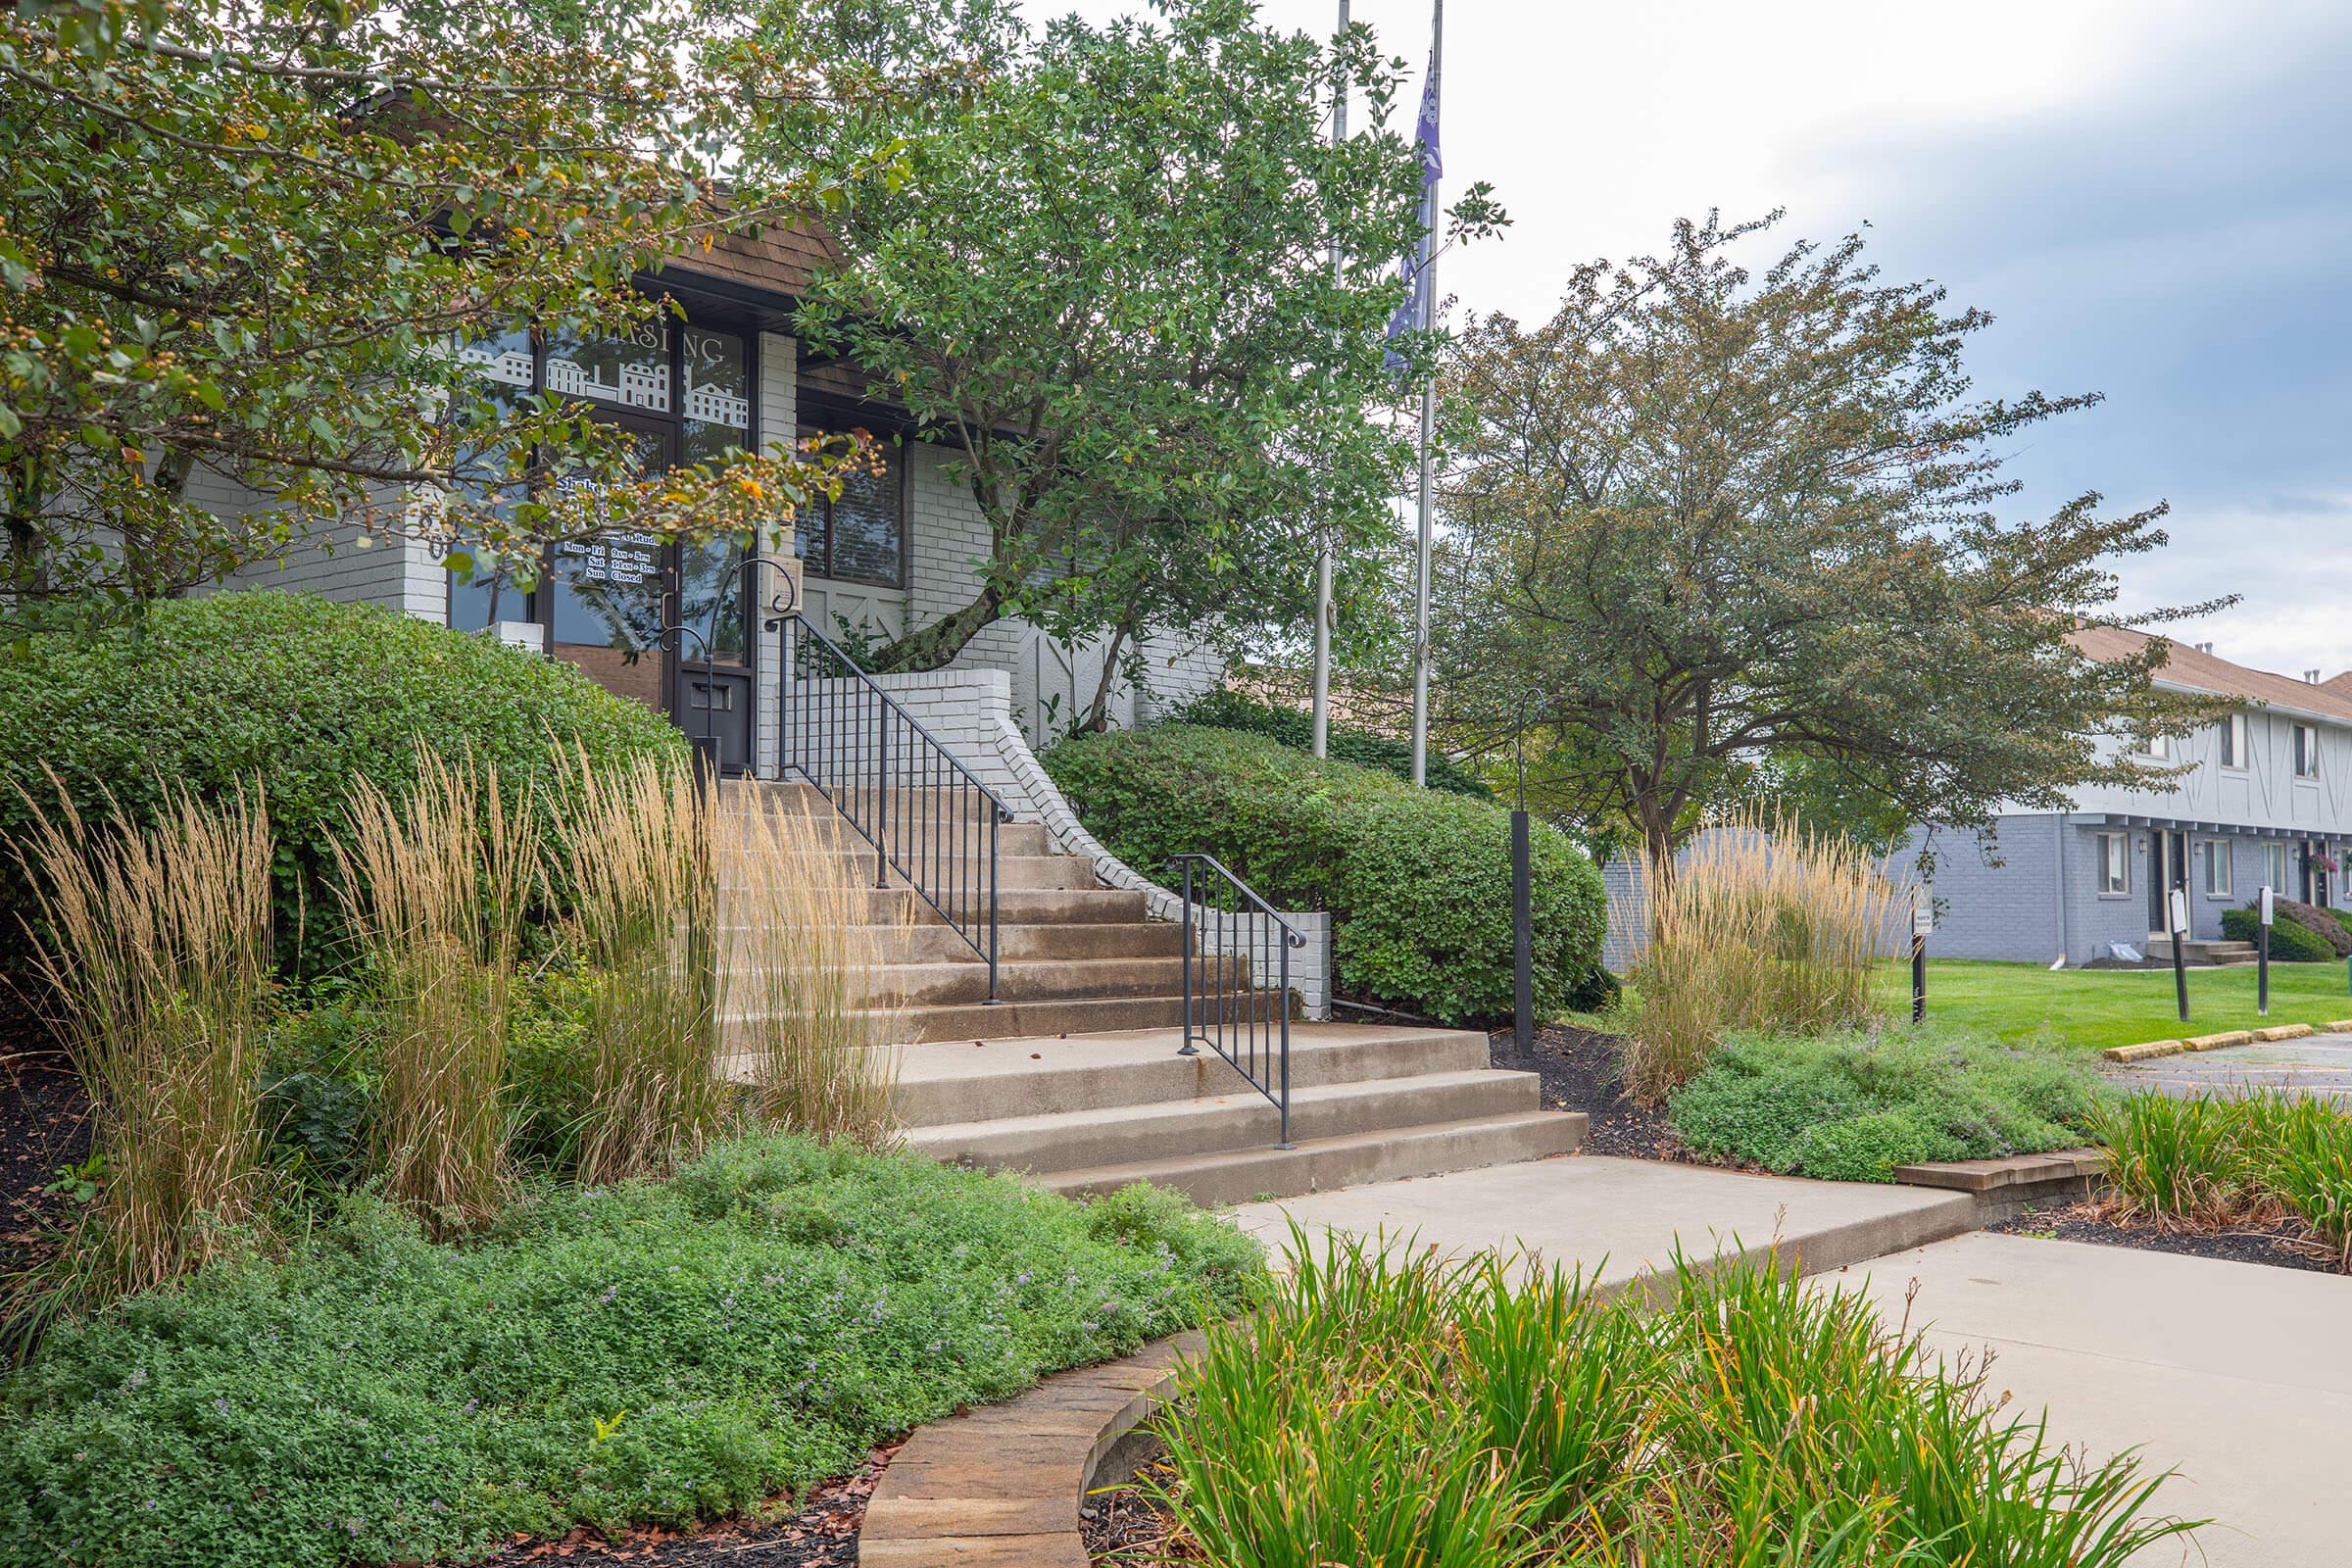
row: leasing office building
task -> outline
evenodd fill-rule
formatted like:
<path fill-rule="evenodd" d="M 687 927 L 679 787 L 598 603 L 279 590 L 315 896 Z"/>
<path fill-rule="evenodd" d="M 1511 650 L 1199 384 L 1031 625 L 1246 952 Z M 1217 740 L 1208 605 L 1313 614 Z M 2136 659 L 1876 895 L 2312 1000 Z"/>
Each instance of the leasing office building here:
<path fill-rule="evenodd" d="M 2231 663 L 2203 647 L 2174 645 L 2157 686 L 2223 697 L 2238 704 L 2224 718 L 2193 733 L 2160 739 L 2143 754 L 2151 763 L 2183 769 L 2142 788 L 2084 788 L 2066 811 L 2003 813 L 1988 851 L 1947 830 L 1940 837 L 1933 889 L 1939 914 L 1931 950 L 1940 956 L 2080 964 L 2108 956 L 2116 943 L 2142 950 L 2166 929 L 2165 895 L 2185 867 L 2191 940 L 2220 940 L 2223 911 L 2251 902 L 2266 883 L 2282 896 L 2325 906 L 2349 907 L 2341 858 L 2352 849 L 2352 670 L 2323 681 L 2316 670 L 2300 679 Z M 2095 658 L 2118 658 L 2145 646 L 2142 633 L 2101 626 L 2079 634 L 2077 645 Z"/>

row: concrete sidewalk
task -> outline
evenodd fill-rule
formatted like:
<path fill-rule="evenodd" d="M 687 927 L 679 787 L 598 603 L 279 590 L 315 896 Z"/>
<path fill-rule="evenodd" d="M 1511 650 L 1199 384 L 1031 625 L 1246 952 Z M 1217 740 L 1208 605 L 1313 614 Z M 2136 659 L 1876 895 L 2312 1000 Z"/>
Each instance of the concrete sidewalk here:
<path fill-rule="evenodd" d="M 1911 1322 L 1946 1354 L 1987 1346 L 1995 1354 L 1990 1386 L 2048 1410 L 2052 1434 L 2102 1455 L 2138 1446 L 2151 1470 L 2179 1469 L 2154 1499 L 2160 1512 L 2215 1519 L 2189 1543 L 2163 1543 L 2137 1559 L 2151 1565 L 2210 1563 L 2211 1568 L 2342 1568 L 2352 1554 L 2352 1278 L 2101 1246 L 1977 1233 L 1853 1268 L 1838 1283 L 1870 1291 L 1891 1324 L 1901 1322 L 1912 1284 Z"/>
<path fill-rule="evenodd" d="M 1531 1250 L 1549 1262 L 1604 1268 L 1610 1280 L 1669 1266 L 1678 1241 L 1688 1255 L 1702 1259 L 1731 1249 L 1761 1250 L 1778 1237 L 1808 1272 L 1831 1269 L 1958 1234 L 1974 1225 L 1974 1200 L 1964 1195 L 1896 1186 L 1817 1182 L 1644 1160 L 1583 1155 L 1497 1166 L 1413 1180 L 1380 1183 L 1238 1207 L 1236 1221 L 1279 1251 L 1287 1242 L 1286 1215 L 1318 1239 L 1326 1228 L 1418 1242 L 1447 1251 Z"/>

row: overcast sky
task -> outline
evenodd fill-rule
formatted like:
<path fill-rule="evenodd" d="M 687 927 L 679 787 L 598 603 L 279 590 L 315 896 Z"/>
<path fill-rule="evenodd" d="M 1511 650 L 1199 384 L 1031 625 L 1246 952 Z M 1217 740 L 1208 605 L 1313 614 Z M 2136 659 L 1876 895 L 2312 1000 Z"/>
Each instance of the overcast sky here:
<path fill-rule="evenodd" d="M 1446 257 L 1439 284 L 1464 307 L 1542 318 L 1576 260 L 1659 249 L 1672 219 L 1719 206 L 1729 220 L 1788 208 L 1783 229 L 1749 252 L 1760 263 L 1779 241 L 1870 227 L 1872 253 L 1892 278 L 1932 278 L 1997 320 L 1975 339 L 1970 364 L 1981 393 L 2103 391 L 2102 407 L 2038 426 L 2020 441 L 2013 470 L 2030 484 L 2019 514 L 2095 488 L 2119 511 L 2170 500 L 2169 549 L 2123 564 L 2124 603 L 2134 610 L 2241 593 L 2241 605 L 2173 631 L 2240 662 L 2292 673 L 2352 668 L 2352 2 L 2325 0 L 2091 3 L 2087 0 L 1451 0 L 1446 21 L 1445 145 L 1449 196 L 1472 178 L 1491 179 L 1515 220 L 1505 238 Z M 1354 0 L 1353 14 L 1413 64 L 1410 104 L 1428 48 L 1429 0 Z M 1329 32 L 1337 0 L 1265 0 L 1270 23 Z M 1097 21 L 1140 7 L 1137 0 L 1030 0 L 1033 18 L 1074 9 Z"/>

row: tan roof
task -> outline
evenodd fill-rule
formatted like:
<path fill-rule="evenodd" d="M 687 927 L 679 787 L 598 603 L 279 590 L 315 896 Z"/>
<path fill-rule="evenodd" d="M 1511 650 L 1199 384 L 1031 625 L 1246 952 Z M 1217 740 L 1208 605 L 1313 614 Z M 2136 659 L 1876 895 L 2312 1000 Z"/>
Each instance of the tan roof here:
<path fill-rule="evenodd" d="M 2244 699 L 2352 723 L 2352 670 L 2319 685 L 2289 676 L 2240 665 L 2173 640 L 2120 627 L 2096 626 L 2076 631 L 2069 639 L 2085 654 L 2102 661 L 2137 653 L 2153 640 L 2169 645 L 2169 657 L 2156 677 L 2161 682 L 2196 691 Z"/>

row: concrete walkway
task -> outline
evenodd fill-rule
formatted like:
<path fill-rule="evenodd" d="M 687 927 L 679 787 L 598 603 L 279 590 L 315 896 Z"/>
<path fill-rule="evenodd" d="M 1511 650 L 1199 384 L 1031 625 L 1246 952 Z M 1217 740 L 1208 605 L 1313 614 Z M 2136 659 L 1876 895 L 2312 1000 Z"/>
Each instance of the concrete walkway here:
<path fill-rule="evenodd" d="M 2294 1089 L 2314 1095 L 2330 1097 L 2352 1108 L 2352 1034 L 2330 1033 L 2198 1053 L 2185 1053 L 2109 1068 L 2107 1075 L 2128 1089 L 2155 1089 L 2177 1096 L 2265 1088 Z"/>
<path fill-rule="evenodd" d="M 1326 1228 L 1439 1247 L 1449 1253 L 1529 1249 L 1548 1262 L 1604 1268 L 1610 1280 L 1669 1266 L 1678 1241 L 1688 1254 L 1701 1259 L 1733 1248 L 1763 1250 L 1778 1236 L 1809 1271 L 1833 1268 L 1961 1233 L 1973 1223 L 1974 1200 L 1964 1195 L 1884 1185 L 1828 1183 L 1606 1156 L 1578 1156 L 1510 1164 L 1406 1181 L 1381 1183 L 1239 1207 L 1236 1221 L 1279 1251 L 1288 1241 L 1287 1215 L 1318 1241 Z"/>
<path fill-rule="evenodd" d="M 2137 1446 L 2151 1468 L 2180 1472 L 2156 1494 L 2160 1511 L 2215 1520 L 2187 1543 L 2162 1543 L 2136 1560 L 2152 1565 L 2210 1563 L 2211 1568 L 2342 1568 L 2352 1551 L 2352 1278 L 2092 1245 L 1978 1233 L 1849 1270 L 1841 1283 L 1865 1285 L 1891 1323 L 1901 1321 L 1912 1283 L 1911 1322 L 1945 1353 L 1988 1346 L 1995 1354 L 1991 1386 L 2048 1409 L 2052 1434 L 2103 1455 Z"/>

